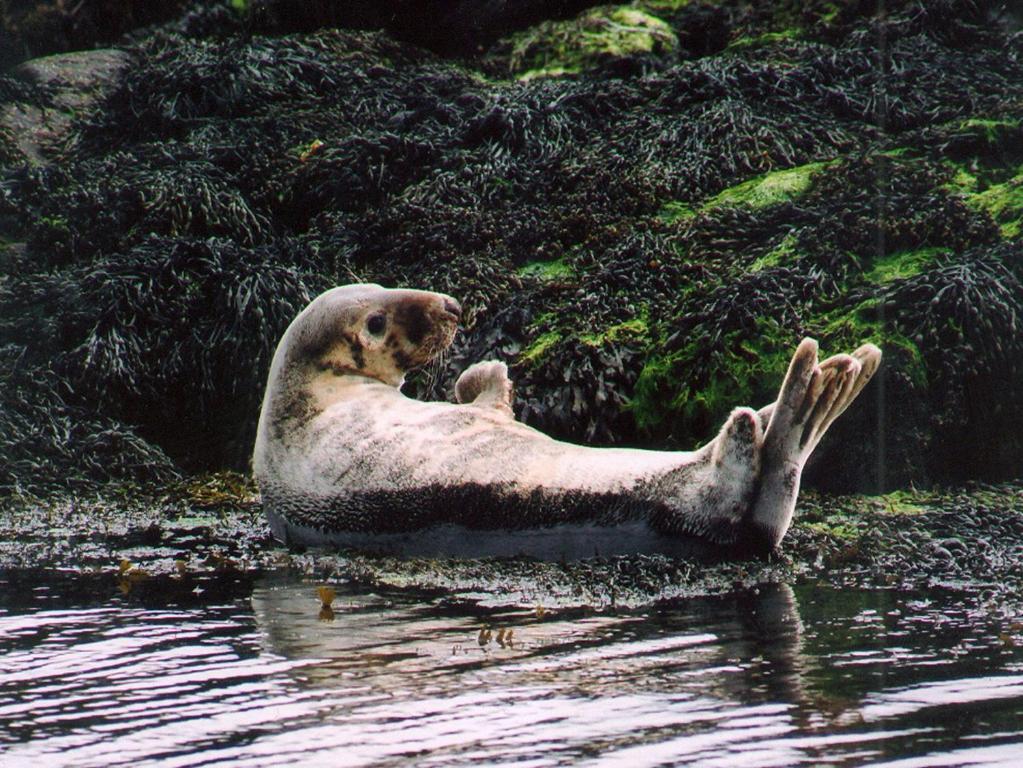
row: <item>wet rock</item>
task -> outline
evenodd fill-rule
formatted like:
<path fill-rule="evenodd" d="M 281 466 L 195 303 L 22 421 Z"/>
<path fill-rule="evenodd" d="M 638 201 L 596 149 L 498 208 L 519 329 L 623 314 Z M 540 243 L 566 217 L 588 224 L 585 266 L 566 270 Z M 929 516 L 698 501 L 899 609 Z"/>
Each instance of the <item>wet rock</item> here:
<path fill-rule="evenodd" d="M 189 5 L 189 0 L 173 0 L 156 3 L 139 0 L 83 0 L 79 2 L 66 2 L 62 0 L 6 0 L 0 3 L 0 70 L 26 59 L 35 58 L 49 54 L 88 49 L 111 44 L 132 30 L 173 18 Z"/>
<path fill-rule="evenodd" d="M 0 102 L 0 131 L 12 136 L 15 149 L 25 161 L 36 164 L 44 163 L 60 150 L 70 135 L 73 120 L 109 92 L 131 59 L 128 53 L 118 50 L 108 49 L 58 54 L 22 63 L 14 69 L 11 76 L 46 94 L 45 104 L 20 101 Z"/>
<path fill-rule="evenodd" d="M 194 590 L 228 590 L 270 573 L 288 572 L 335 583 L 356 583 L 374 590 L 424 594 L 458 604 L 522 608 L 627 610 L 690 597 L 729 593 L 767 583 L 950 590 L 983 597 L 984 604 L 1018 612 L 1023 585 L 1018 556 L 1023 546 L 1023 490 L 1017 485 L 976 486 L 929 493 L 898 492 L 884 496 L 826 496 L 811 492 L 802 497 L 793 526 L 780 551 L 765 559 L 716 561 L 638 555 L 547 564 L 527 559 L 408 559 L 353 552 L 288 552 L 271 539 L 252 482 L 237 474 L 223 473 L 161 487 L 107 485 L 102 492 L 43 500 L 24 495 L 0 506 L 0 573 L 27 583 L 35 571 L 78 573 L 133 600 L 176 601 L 194 599 Z"/>

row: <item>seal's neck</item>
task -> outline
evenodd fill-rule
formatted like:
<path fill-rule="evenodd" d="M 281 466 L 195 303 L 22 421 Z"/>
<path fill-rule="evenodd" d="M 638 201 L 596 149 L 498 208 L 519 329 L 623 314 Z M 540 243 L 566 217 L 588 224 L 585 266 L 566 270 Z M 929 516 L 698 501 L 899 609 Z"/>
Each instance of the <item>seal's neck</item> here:
<path fill-rule="evenodd" d="M 403 386 L 405 379 L 404 374 L 396 374 L 384 377 L 368 374 L 362 369 L 335 362 L 322 362 L 317 364 L 314 379 L 321 374 L 325 373 L 337 378 L 343 378 L 353 377 L 357 380 L 379 382 L 399 389 Z"/>
<path fill-rule="evenodd" d="M 358 391 L 372 389 L 382 391 L 388 390 L 398 393 L 403 380 L 396 384 L 359 372 L 340 372 L 331 368 L 314 373 L 307 382 L 306 389 L 311 396 L 316 411 L 321 412 L 337 402 L 356 396 Z"/>

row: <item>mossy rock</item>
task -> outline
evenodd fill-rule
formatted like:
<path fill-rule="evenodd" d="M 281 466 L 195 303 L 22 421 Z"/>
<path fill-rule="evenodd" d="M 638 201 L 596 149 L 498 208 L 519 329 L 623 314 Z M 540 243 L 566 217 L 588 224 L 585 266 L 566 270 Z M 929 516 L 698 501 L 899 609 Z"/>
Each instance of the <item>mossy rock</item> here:
<path fill-rule="evenodd" d="M 544 22 L 524 31 L 513 34 L 496 47 L 496 56 L 507 52 L 506 75 L 525 81 L 541 78 L 574 75 L 617 61 L 640 57 L 670 62 L 678 50 L 678 39 L 672 27 L 656 16 L 639 8 L 624 5 L 599 7 L 589 10 L 570 20 Z"/>
<path fill-rule="evenodd" d="M 969 191 L 965 193 L 966 201 L 971 208 L 986 213 L 998 226 L 1003 237 L 1007 239 L 1019 239 L 1023 231 L 1023 171 L 1021 173 L 1001 183 L 992 185 L 981 191 Z M 975 186 L 975 181 L 965 181 L 965 186 Z M 960 185 L 964 183 L 962 176 L 956 177 Z"/>
<path fill-rule="evenodd" d="M 763 174 L 720 191 L 696 207 L 677 201 L 667 202 L 660 210 L 661 218 L 669 222 L 677 222 L 724 207 L 736 207 L 754 210 L 796 201 L 811 189 L 814 177 L 828 167 L 828 162 L 816 162 L 792 168 L 778 170 Z"/>

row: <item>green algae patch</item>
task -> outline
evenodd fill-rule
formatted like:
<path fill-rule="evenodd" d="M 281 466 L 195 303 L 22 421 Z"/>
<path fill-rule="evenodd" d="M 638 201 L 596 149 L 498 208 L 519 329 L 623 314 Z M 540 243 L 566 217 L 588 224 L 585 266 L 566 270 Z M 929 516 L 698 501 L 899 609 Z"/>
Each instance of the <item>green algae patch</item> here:
<path fill-rule="evenodd" d="M 604 6 L 592 9 L 570 20 L 545 22 L 510 36 L 509 73 L 523 81 L 577 74 L 596 67 L 605 61 L 644 55 L 673 55 L 678 48 L 678 39 L 672 27 L 659 18 L 636 7 L 624 6 Z"/>
<path fill-rule="evenodd" d="M 533 261 L 525 264 L 517 270 L 517 274 L 524 277 L 532 277 L 547 281 L 557 281 L 571 279 L 575 274 L 575 270 L 563 257 L 553 261 Z"/>
<path fill-rule="evenodd" d="M 832 161 L 811 163 L 783 170 L 769 172 L 723 190 L 696 207 L 682 201 L 670 201 L 663 204 L 657 214 L 659 218 L 667 223 L 682 222 L 718 208 L 735 207 L 757 210 L 792 201 L 801 197 L 811 189 L 815 175 L 831 165 Z"/>
<path fill-rule="evenodd" d="M 1019 120 L 1008 120 L 972 118 L 960 122 L 958 126 L 959 130 L 981 136 L 990 146 L 997 146 L 1014 137 L 1021 125 Z"/>
<path fill-rule="evenodd" d="M 697 214 L 696 210 L 688 204 L 680 201 L 669 201 L 662 206 L 658 213 L 658 218 L 666 223 L 674 223 L 683 221 L 694 218 Z"/>
<path fill-rule="evenodd" d="M 956 165 L 951 179 L 948 184 L 944 187 L 947 191 L 969 195 L 976 193 L 980 185 L 980 181 L 975 174 L 971 172 L 961 165 Z"/>
<path fill-rule="evenodd" d="M 677 363 L 681 361 L 682 355 L 677 353 L 668 355 L 653 355 L 647 359 L 639 373 L 633 393 L 626 403 L 627 410 L 632 414 L 638 428 L 644 431 L 649 431 L 660 425 L 665 419 L 669 410 L 678 405 L 679 396 L 675 394 L 666 404 L 664 397 L 666 392 L 673 393 L 675 378 L 673 372 Z"/>
<path fill-rule="evenodd" d="M 952 251 L 947 248 L 933 247 L 892 253 L 874 260 L 872 268 L 864 274 L 864 279 L 873 283 L 887 283 L 912 277 L 923 272 L 940 257 L 949 255 Z"/>
<path fill-rule="evenodd" d="M 648 322 L 646 314 L 636 318 L 613 325 L 597 333 L 580 334 L 578 338 L 582 343 L 595 347 L 599 347 L 609 344 L 619 343 L 627 339 L 633 339 L 645 337 L 649 331 Z"/>
<path fill-rule="evenodd" d="M 796 244 L 796 238 L 794 234 L 788 232 L 778 244 L 767 253 L 754 261 L 749 267 L 749 271 L 754 272 L 789 264 L 795 260 L 799 254 Z"/>
<path fill-rule="evenodd" d="M 885 323 L 882 317 L 880 300 L 873 298 L 862 301 L 852 308 L 839 308 L 823 314 L 818 322 L 813 324 L 814 328 L 819 328 L 820 338 L 830 347 L 848 351 L 864 343 L 872 343 L 880 347 L 885 355 L 890 358 L 897 354 L 902 368 L 915 387 L 926 388 L 928 381 L 928 373 L 922 352 L 917 344 Z"/>
<path fill-rule="evenodd" d="M 791 334 L 771 320 L 760 319 L 753 334 L 733 332 L 724 337 L 721 354 L 717 356 L 714 375 L 706 381 L 695 381 L 687 369 L 699 356 L 702 341 L 692 340 L 680 349 L 665 355 L 655 354 L 648 359 L 639 373 L 633 393 L 625 406 L 632 414 L 638 428 L 648 432 L 668 424 L 685 426 L 685 431 L 706 436 L 719 425 L 733 408 L 741 404 L 767 402 L 776 394 L 795 346 Z"/>
<path fill-rule="evenodd" d="M 824 521 L 804 523 L 805 528 L 818 534 L 847 542 L 858 540 L 863 532 L 853 519 L 845 516 L 837 515 Z"/>
<path fill-rule="evenodd" d="M 816 162 L 784 170 L 770 172 L 723 190 L 705 203 L 701 210 L 705 211 L 725 206 L 757 209 L 788 202 L 797 199 L 810 190 L 815 175 L 828 166 L 829 162 Z"/>
<path fill-rule="evenodd" d="M 1023 229 L 1023 165 L 1019 164 L 1023 156 L 1023 126 L 1018 119 L 998 119 L 972 118 L 960 122 L 949 129 L 955 139 L 963 148 L 958 160 L 949 163 L 953 174 L 945 189 L 962 196 L 967 206 L 978 213 L 986 214 L 999 228 L 1001 235 L 1007 239 L 1019 238 Z"/>
<path fill-rule="evenodd" d="M 692 4 L 692 0 L 637 0 L 632 6 L 646 12 L 654 14 L 670 14 L 679 11 L 688 7 Z"/>
<path fill-rule="evenodd" d="M 917 515 L 925 513 L 928 508 L 920 494 L 909 491 L 896 491 L 876 497 L 884 513 L 894 515 Z"/>
<path fill-rule="evenodd" d="M 649 334 L 648 320 L 645 313 L 635 318 L 611 325 L 599 331 L 576 334 L 555 329 L 547 330 L 538 334 L 529 345 L 524 348 L 519 356 L 519 361 L 531 367 L 537 367 L 553 349 L 564 340 L 573 339 L 586 346 L 596 348 L 623 343 L 629 340 L 642 341 Z M 533 326 L 538 329 L 554 321 L 553 316 L 542 316 Z"/>
<path fill-rule="evenodd" d="M 802 38 L 801 30 L 793 28 L 770 32 L 753 36 L 745 36 L 738 38 L 731 43 L 726 50 L 731 51 L 743 51 L 754 48 L 765 47 L 793 41 Z"/>
<path fill-rule="evenodd" d="M 966 195 L 966 204 L 975 210 L 987 213 L 998 226 L 1003 237 L 1007 239 L 1019 238 L 1023 229 L 1023 171 L 1014 177 L 1002 183 L 993 185 L 983 191 Z"/>
<path fill-rule="evenodd" d="M 534 339 L 533 342 L 523 349 L 519 356 L 521 362 L 531 366 L 537 365 L 549 351 L 562 340 L 563 336 L 559 331 L 553 330 L 541 334 Z"/>

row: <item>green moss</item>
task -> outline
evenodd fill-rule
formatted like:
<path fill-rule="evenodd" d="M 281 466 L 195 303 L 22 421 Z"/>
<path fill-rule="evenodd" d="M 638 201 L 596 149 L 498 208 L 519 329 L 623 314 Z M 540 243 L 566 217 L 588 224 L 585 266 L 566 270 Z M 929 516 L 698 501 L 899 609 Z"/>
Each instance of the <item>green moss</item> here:
<path fill-rule="evenodd" d="M 533 277 L 548 281 L 562 280 L 572 278 L 575 273 L 573 268 L 563 257 L 553 261 L 536 261 L 528 262 L 517 270 L 517 274 L 526 277 Z"/>
<path fill-rule="evenodd" d="M 240 14 L 245 14 L 249 12 L 251 4 L 250 0 L 230 0 L 230 7 L 236 12 Z"/>
<path fill-rule="evenodd" d="M 676 12 L 690 5 L 693 0 L 636 0 L 632 6 L 646 12 L 655 14 L 668 14 Z"/>
<path fill-rule="evenodd" d="M 536 79 L 553 78 L 559 78 L 577 74 L 581 71 L 576 67 L 568 67 L 554 66 L 552 67 L 542 67 L 529 70 L 519 75 L 518 80 L 522 82 L 529 82 Z"/>
<path fill-rule="evenodd" d="M 579 341 L 590 346 L 599 347 L 609 343 L 616 343 L 627 337 L 642 337 L 647 335 L 649 330 L 647 316 L 644 314 L 639 317 L 609 327 L 598 333 L 584 334 L 579 335 Z"/>
<path fill-rule="evenodd" d="M 989 145 L 998 145 L 1015 133 L 1020 128 L 1020 120 L 1004 120 L 972 118 L 963 121 L 958 125 L 959 130 L 976 134 L 982 136 Z"/>
<path fill-rule="evenodd" d="M 519 356 L 520 361 L 534 367 L 552 348 L 562 340 L 562 334 L 558 331 L 552 330 L 541 334 L 535 338 L 533 342 L 522 351 Z"/>
<path fill-rule="evenodd" d="M 59 216 L 44 216 L 40 217 L 39 222 L 40 225 L 49 229 L 60 232 L 68 232 L 68 222 L 66 218 L 58 215 Z"/>
<path fill-rule="evenodd" d="M 878 299 L 869 299 L 851 308 L 839 308 L 823 315 L 820 320 L 812 324 L 815 330 L 820 329 L 819 336 L 828 346 L 845 350 L 852 349 L 864 343 L 875 343 L 886 355 L 897 351 L 902 359 L 905 372 L 916 387 L 926 387 L 928 378 L 927 370 L 922 353 L 915 343 L 895 330 L 885 327 L 880 316 Z"/>
<path fill-rule="evenodd" d="M 552 313 L 538 316 L 532 325 L 532 330 L 536 334 L 533 340 L 519 355 L 520 362 L 533 366 L 537 365 L 556 345 L 569 338 L 577 339 L 579 343 L 593 347 L 597 347 L 620 342 L 627 338 L 640 339 L 646 336 L 649 331 L 647 314 L 643 312 L 637 317 L 611 326 L 599 332 L 576 335 L 556 328 L 558 316 Z"/>
<path fill-rule="evenodd" d="M 837 3 L 825 3 L 822 9 L 820 19 L 824 24 L 829 25 L 836 21 L 842 9 L 841 5 Z"/>
<path fill-rule="evenodd" d="M 658 213 L 659 218 L 669 223 L 686 220 L 707 211 L 726 206 L 758 209 L 798 199 L 810 189 L 815 175 L 829 166 L 832 162 L 816 162 L 801 166 L 767 173 L 726 189 L 712 197 L 697 209 L 682 201 L 670 201 L 664 204 Z"/>
<path fill-rule="evenodd" d="M 1019 238 L 1023 229 L 1023 166 L 1019 166 L 1021 123 L 1015 119 L 993 119 L 971 118 L 952 125 L 950 130 L 957 134 L 969 134 L 980 140 L 988 149 L 977 149 L 977 155 L 962 162 L 950 164 L 954 174 L 947 186 L 947 190 L 963 195 L 966 204 L 976 211 L 987 214 L 999 226 L 1002 236 L 1008 239 Z"/>
<path fill-rule="evenodd" d="M 704 383 L 692 381 L 680 372 L 684 370 L 687 362 L 698 359 L 703 341 L 692 341 L 681 349 L 666 355 L 653 355 L 644 364 L 627 407 L 640 429 L 651 430 L 663 425 L 667 420 L 677 421 L 702 436 L 710 429 L 719 424 L 736 405 L 766 402 L 775 394 L 787 368 L 789 358 L 794 348 L 793 335 L 769 319 L 758 321 L 756 330 L 747 338 L 735 331 L 724 339 L 722 352 L 716 359 L 717 370 L 712 378 Z"/>
<path fill-rule="evenodd" d="M 916 250 L 902 251 L 879 258 L 874 261 L 871 269 L 864 274 L 864 278 L 870 282 L 882 284 L 911 277 L 920 273 L 940 256 L 949 254 L 950 250 L 946 248 L 931 247 Z"/>
<path fill-rule="evenodd" d="M 1019 238 L 1023 229 L 1023 171 L 1014 177 L 1002 183 L 993 185 L 982 191 L 966 195 L 966 202 L 971 208 L 988 214 L 999 227 L 1002 236 L 1008 239 Z"/>
<path fill-rule="evenodd" d="M 728 45 L 727 50 L 734 51 L 746 50 L 752 48 L 768 46 L 786 42 L 800 38 L 802 34 L 801 30 L 793 28 L 778 31 L 774 31 L 754 36 L 745 36 L 738 38 Z"/>
<path fill-rule="evenodd" d="M 678 47 L 678 39 L 669 24 L 637 7 L 623 6 L 605 6 L 592 9 L 570 20 L 546 22 L 511 36 L 512 48 L 508 64 L 511 74 L 517 74 L 522 81 L 543 77 L 555 77 L 578 73 L 592 68 L 605 59 L 625 57 L 641 54 L 673 53 Z"/>
<path fill-rule="evenodd" d="M 769 318 L 761 318 L 752 331 L 734 331 L 723 337 L 708 361 L 706 337 L 696 337 L 684 346 L 667 354 L 656 352 L 650 355 L 640 372 L 627 406 L 639 429 L 649 432 L 672 430 L 687 438 L 709 438 L 736 405 L 763 406 L 776 396 L 798 340 L 795 331 Z M 928 372 L 922 353 L 914 342 L 885 323 L 878 299 L 868 299 L 852 306 L 840 306 L 813 314 L 805 319 L 805 332 L 821 341 L 820 357 L 824 359 L 835 352 L 852 350 L 864 343 L 876 343 L 910 379 L 915 387 L 927 388 Z M 929 253 L 925 252 L 880 265 L 877 274 L 887 276 L 918 267 Z M 775 249 L 792 252 L 794 243 L 789 239 Z"/>
<path fill-rule="evenodd" d="M 825 521 L 804 523 L 802 527 L 815 532 L 845 542 L 851 542 L 861 538 L 862 532 L 851 519 L 840 516 L 836 516 Z"/>
<path fill-rule="evenodd" d="M 659 218 L 667 223 L 672 223 L 692 218 L 696 216 L 696 212 L 689 204 L 678 201 L 669 201 L 663 205 L 658 214 Z"/>
<path fill-rule="evenodd" d="M 944 187 L 949 191 L 969 194 L 974 193 L 980 188 L 980 182 L 976 175 L 972 173 L 963 166 L 956 165 L 954 174 L 950 182 Z"/>
<path fill-rule="evenodd" d="M 632 396 L 627 400 L 626 407 L 641 430 L 652 430 L 663 422 L 669 410 L 675 405 L 675 399 L 665 403 L 664 396 L 674 390 L 674 370 L 682 355 L 677 354 L 661 355 L 655 354 L 650 356 L 645 362 L 637 379 Z"/>
<path fill-rule="evenodd" d="M 796 246 L 796 237 L 790 232 L 769 252 L 755 260 L 749 267 L 750 273 L 790 263 L 799 255 Z"/>
<path fill-rule="evenodd" d="M 891 158 L 901 158 L 914 156 L 918 152 L 914 148 L 908 147 L 896 147 L 880 152 L 879 156 Z"/>
<path fill-rule="evenodd" d="M 896 515 L 919 515 L 926 511 L 927 508 L 919 502 L 920 500 L 918 495 L 910 491 L 896 491 L 877 497 L 877 499 L 883 506 L 884 511 L 889 514 Z"/>
<path fill-rule="evenodd" d="M 790 201 L 800 197 L 811 188 L 813 176 L 830 164 L 825 162 L 818 162 L 783 170 L 770 172 L 724 190 L 712 198 L 703 206 L 703 211 L 723 206 L 746 207 L 757 209 Z"/>

